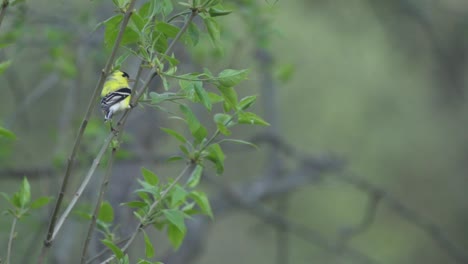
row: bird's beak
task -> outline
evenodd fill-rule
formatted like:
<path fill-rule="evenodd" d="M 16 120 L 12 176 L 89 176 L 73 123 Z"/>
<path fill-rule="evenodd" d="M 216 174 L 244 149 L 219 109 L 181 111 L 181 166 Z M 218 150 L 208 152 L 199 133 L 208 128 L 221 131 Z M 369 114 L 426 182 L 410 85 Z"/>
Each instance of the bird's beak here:
<path fill-rule="evenodd" d="M 135 82 L 137 80 L 133 79 L 128 79 L 129 82 Z"/>

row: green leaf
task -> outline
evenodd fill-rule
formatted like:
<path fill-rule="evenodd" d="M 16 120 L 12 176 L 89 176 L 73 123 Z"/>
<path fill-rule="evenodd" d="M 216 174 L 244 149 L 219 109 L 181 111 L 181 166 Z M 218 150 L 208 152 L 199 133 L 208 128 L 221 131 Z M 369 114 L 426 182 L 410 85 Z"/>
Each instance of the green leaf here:
<path fill-rule="evenodd" d="M 19 192 L 20 196 L 20 207 L 23 208 L 30 203 L 31 198 L 30 185 L 27 179 L 28 178 L 24 178 Z"/>
<path fill-rule="evenodd" d="M 247 145 L 255 148 L 258 149 L 258 146 L 250 142 L 242 140 L 236 139 L 224 139 L 220 142 L 232 142 L 234 143 Z"/>
<path fill-rule="evenodd" d="M 195 191 L 191 193 L 190 196 L 197 204 L 200 208 L 203 214 L 205 214 L 213 218 L 213 215 L 211 207 L 208 199 L 205 193 Z"/>
<path fill-rule="evenodd" d="M 135 191 L 134 192 L 148 205 L 152 203 L 152 202 L 150 198 L 147 193 L 143 191 L 137 191 L 139 190 Z"/>
<path fill-rule="evenodd" d="M 158 13 L 162 13 L 163 15 L 167 15 L 171 13 L 173 10 L 172 0 L 159 0 L 157 1 L 153 1 L 154 5 L 155 3 L 156 12 Z"/>
<path fill-rule="evenodd" d="M 121 205 L 123 205 L 127 206 L 131 208 L 143 208 L 148 205 L 144 202 L 140 201 L 130 201 L 132 202 L 121 203 Z"/>
<path fill-rule="evenodd" d="M 162 211 L 164 215 L 171 225 L 175 226 L 182 234 L 185 234 L 186 232 L 186 227 L 184 221 L 184 217 L 185 219 L 184 213 L 176 209 L 164 209 L 166 210 L 162 210 Z"/>
<path fill-rule="evenodd" d="M 185 212 L 183 213 L 186 214 L 190 213 L 194 211 L 193 208 L 194 207 L 196 203 L 195 202 L 191 202 L 186 204 L 181 208 L 181 211 Z"/>
<path fill-rule="evenodd" d="M 162 57 L 169 62 L 170 66 L 174 67 L 178 65 L 180 62 L 174 57 L 173 56 L 175 55 L 170 56 L 162 54 Z M 177 68 L 173 68 L 171 69 L 175 69 Z M 169 74 L 171 73 L 166 73 Z"/>
<path fill-rule="evenodd" d="M 145 219 L 143 210 L 139 210 L 137 211 L 133 211 L 134 216 L 141 222 L 139 223 L 144 223 Z"/>
<path fill-rule="evenodd" d="M 207 110 L 211 111 L 212 107 L 212 102 L 211 102 L 207 92 L 205 90 L 202 86 L 202 82 L 196 81 L 198 82 L 192 82 L 192 84 L 197 95 L 201 102 L 205 107 Z"/>
<path fill-rule="evenodd" d="M 99 211 L 98 220 L 99 220 L 106 223 L 112 223 L 114 219 L 114 212 L 112 207 L 109 202 L 105 201 L 106 202 L 102 202 L 101 207 Z"/>
<path fill-rule="evenodd" d="M 210 38 L 211 41 L 214 47 L 219 48 L 221 47 L 220 40 L 220 32 L 219 25 L 216 20 L 210 17 L 204 17 L 203 20 L 206 28 L 209 34 Z"/>
<path fill-rule="evenodd" d="M 116 40 L 118 34 L 120 30 L 120 24 L 123 18 L 123 14 L 118 14 L 103 22 L 105 26 L 104 42 L 106 47 L 112 47 Z M 126 27 L 120 45 L 126 45 L 132 43 L 136 43 L 139 39 L 139 34 L 129 27 Z"/>
<path fill-rule="evenodd" d="M 212 103 L 216 103 L 224 101 L 224 98 L 221 96 L 217 94 L 212 92 L 208 92 L 208 94 L 209 98 Z"/>
<path fill-rule="evenodd" d="M 132 54 L 129 52 L 125 52 L 125 53 L 118 57 L 114 63 L 114 68 L 116 69 L 120 69 L 122 64 L 123 64 L 123 62 Z"/>
<path fill-rule="evenodd" d="M 146 24 L 144 19 L 136 12 L 137 13 L 133 13 L 133 14 L 130 18 L 130 23 L 129 21 L 128 27 L 130 27 L 136 32 L 142 32 L 145 25 Z"/>
<path fill-rule="evenodd" d="M 128 254 L 124 254 L 126 255 L 119 261 L 119 264 L 130 264 L 130 262 Z"/>
<path fill-rule="evenodd" d="M 184 7 L 190 8 L 193 6 L 189 3 L 187 2 L 178 2 L 178 4 Z"/>
<path fill-rule="evenodd" d="M 174 97 L 174 93 L 162 93 L 150 92 L 151 102 L 153 104 L 158 104 L 161 102 L 165 102 L 163 101 L 169 100 Z"/>
<path fill-rule="evenodd" d="M 155 185 L 152 185 L 146 181 L 143 181 L 139 179 L 137 179 L 138 183 L 144 188 L 136 190 L 136 192 L 144 192 L 152 194 L 155 197 L 159 197 L 159 186 Z"/>
<path fill-rule="evenodd" d="M 151 258 L 155 255 L 155 251 L 153 245 L 146 232 L 143 230 L 145 245 L 145 252 L 146 258 Z"/>
<path fill-rule="evenodd" d="M 171 207 L 175 208 L 173 207 L 179 206 L 179 203 L 183 201 L 185 201 L 187 194 L 186 190 L 180 186 L 178 185 L 176 185 L 171 192 Z"/>
<path fill-rule="evenodd" d="M 295 72 L 295 65 L 291 64 L 282 64 L 275 72 L 275 77 L 279 80 L 284 83 L 288 82 L 293 76 Z"/>
<path fill-rule="evenodd" d="M 155 28 L 157 31 L 161 32 L 167 36 L 173 38 L 177 35 L 180 30 L 179 28 L 170 24 L 163 22 L 157 22 Z"/>
<path fill-rule="evenodd" d="M 124 256 L 124 254 L 122 250 L 111 241 L 107 239 L 101 240 L 101 242 L 106 246 L 114 253 L 117 258 L 118 259 L 122 259 Z"/>
<path fill-rule="evenodd" d="M 224 170 L 224 164 L 225 156 L 219 144 L 213 144 L 206 148 L 208 154 L 206 158 L 215 164 L 217 174 L 222 174 Z"/>
<path fill-rule="evenodd" d="M 232 133 L 228 130 L 227 126 L 229 125 L 228 122 L 233 118 L 229 115 L 227 114 L 217 113 L 219 114 L 215 114 L 214 118 L 215 124 L 216 122 L 217 127 L 222 134 L 226 135 L 230 135 Z"/>
<path fill-rule="evenodd" d="M 188 93 L 192 92 L 193 88 L 192 84 L 193 83 L 191 82 L 195 80 L 181 80 L 183 79 L 179 80 L 179 85 L 181 88 L 183 90 Z M 194 78 L 191 76 L 184 76 L 183 74 L 183 77 L 190 78 Z"/>
<path fill-rule="evenodd" d="M 153 31 L 152 37 L 153 41 L 152 45 L 153 49 L 157 51 L 161 54 L 164 54 L 168 47 L 168 41 L 166 35 L 165 35 L 161 32 L 157 31 Z"/>
<path fill-rule="evenodd" d="M 107 47 L 114 43 L 116 38 L 119 31 L 119 25 L 123 18 L 123 14 L 118 14 L 103 22 L 105 26 L 104 41 Z"/>
<path fill-rule="evenodd" d="M 197 45 L 199 41 L 199 37 L 200 33 L 198 28 L 195 23 L 191 22 L 188 27 L 187 32 L 189 37 L 192 42 L 192 45 L 195 46 Z"/>
<path fill-rule="evenodd" d="M 242 98 L 239 103 L 238 106 L 240 110 L 244 110 L 248 108 L 254 104 L 257 98 L 257 96 L 249 96 Z"/>
<path fill-rule="evenodd" d="M 170 162 L 179 161 L 184 159 L 184 157 L 180 156 L 172 156 L 165 161 Z"/>
<path fill-rule="evenodd" d="M 236 109 L 237 107 L 237 101 L 238 99 L 236 91 L 231 87 L 219 86 L 218 88 L 222 95 L 223 95 L 224 101 L 224 110 L 227 112 L 231 110 L 232 109 Z"/>
<path fill-rule="evenodd" d="M 155 221 L 152 223 L 153 227 L 154 227 L 158 230 L 160 231 L 165 227 L 167 223 L 164 221 Z"/>
<path fill-rule="evenodd" d="M 202 6 L 206 8 L 212 7 L 219 4 L 221 0 L 204 0 L 203 3 L 203 5 Z"/>
<path fill-rule="evenodd" d="M 43 196 L 38 198 L 31 203 L 31 208 L 33 209 L 37 209 L 42 207 L 49 203 L 52 199 L 51 197 Z"/>
<path fill-rule="evenodd" d="M 0 74 L 2 74 L 11 64 L 11 60 L 6 60 L 8 61 L 1 62 L 0 65 Z"/>
<path fill-rule="evenodd" d="M 155 263 L 142 259 L 138 259 L 140 260 L 136 263 L 139 264 L 153 264 Z"/>
<path fill-rule="evenodd" d="M 248 70 L 244 69 L 243 70 L 225 69 L 219 74 L 217 79 L 222 86 L 231 87 L 235 86 L 239 83 L 247 78 L 248 74 Z"/>
<path fill-rule="evenodd" d="M 190 153 L 185 145 L 179 145 L 179 148 L 182 152 L 183 153 L 187 156 L 191 155 L 190 154 Z"/>
<path fill-rule="evenodd" d="M 143 167 L 141 168 L 141 172 L 146 182 L 153 186 L 155 186 L 159 183 L 159 179 L 157 175 L 151 171 Z"/>
<path fill-rule="evenodd" d="M 269 126 L 270 124 L 262 119 L 262 118 L 251 112 L 240 112 L 238 115 L 238 122 L 241 124 L 248 124 L 265 126 Z"/>
<path fill-rule="evenodd" d="M 185 232 L 180 231 L 175 225 L 168 225 L 167 232 L 169 240 L 174 249 L 178 249 L 182 243 L 185 235 Z"/>
<path fill-rule="evenodd" d="M 162 128 L 160 129 L 169 135 L 173 137 L 179 141 L 185 144 L 186 142 L 187 144 L 187 139 L 183 136 L 177 132 L 171 129 L 167 128 Z"/>
<path fill-rule="evenodd" d="M 160 74 L 161 81 L 162 79 L 163 86 L 165 91 L 168 91 L 170 87 L 169 88 L 169 83 L 166 77 L 161 75 Z"/>
<path fill-rule="evenodd" d="M 16 138 L 15 134 L 12 132 L 2 127 L 0 127 L 0 138 L 3 137 L 4 137 L 11 140 L 15 140 Z"/>
<path fill-rule="evenodd" d="M 187 124 L 188 124 L 189 128 L 190 131 L 195 140 L 195 143 L 198 144 L 206 137 L 207 133 L 207 131 L 205 127 L 201 125 L 201 124 L 194 114 L 188 107 L 184 105 L 180 105 L 180 108 L 184 115 L 185 115 Z"/>
<path fill-rule="evenodd" d="M 229 14 L 232 13 L 232 10 L 225 10 L 217 8 L 213 8 L 215 7 L 208 9 L 208 13 L 209 13 L 211 17 L 224 16 Z"/>
<path fill-rule="evenodd" d="M 196 165 L 195 169 L 194 169 L 189 178 L 187 183 L 189 187 L 193 188 L 197 186 L 199 184 L 203 170 L 203 166 L 199 165 Z"/>
<path fill-rule="evenodd" d="M 145 3 L 139 8 L 138 13 L 142 18 L 146 18 L 147 19 L 151 16 L 153 15 L 153 8 L 152 10 L 153 5 L 152 1 L 150 1 Z"/>
<path fill-rule="evenodd" d="M 84 220 L 88 220 L 87 221 L 92 219 L 92 215 L 88 212 L 82 211 L 74 211 L 73 214 Z"/>

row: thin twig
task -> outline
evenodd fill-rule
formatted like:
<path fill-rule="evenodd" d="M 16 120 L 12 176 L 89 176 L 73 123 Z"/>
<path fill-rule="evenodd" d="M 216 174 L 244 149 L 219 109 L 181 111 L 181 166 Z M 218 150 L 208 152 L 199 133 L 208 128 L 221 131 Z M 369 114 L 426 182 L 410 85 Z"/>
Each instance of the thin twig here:
<path fill-rule="evenodd" d="M 184 24 L 180 30 L 174 38 L 165 52 L 164 55 L 169 56 L 173 49 L 175 45 L 181 37 L 185 32 L 192 21 L 198 14 L 198 10 L 194 9 L 192 9 L 190 17 L 186 20 Z"/>
<path fill-rule="evenodd" d="M 81 184 L 67 207 L 57 222 L 56 228 L 55 228 L 51 239 L 54 240 L 61 228 L 64 222 L 69 215 L 71 211 L 74 207 L 92 177 L 100 162 L 107 149 L 115 135 L 114 133 L 110 133 L 102 145 L 100 150 L 94 160 L 91 166 Z"/>
<path fill-rule="evenodd" d="M 131 109 L 128 109 L 123 115 L 118 122 L 116 130 L 116 133 L 111 132 L 102 147 L 98 155 L 95 159 L 82 184 L 79 188 L 74 197 L 60 218 L 55 228 L 55 222 L 61 202 L 57 201 L 49 229 L 48 239 L 46 239 L 38 264 L 41 264 L 45 258 L 46 248 L 50 247 L 51 243 L 55 238 L 58 232 L 82 193 L 95 171 L 105 151 L 116 134 L 117 133 L 121 133 L 121 130 L 124 126 L 128 115 Z M 80 143 L 88 119 L 90 115 L 90 111 L 88 112 L 80 128 L 80 132 L 71 155 L 73 158 L 69 158 L 67 166 L 67 170 L 61 190 L 58 198 L 62 201 L 64 193 L 65 187 L 70 173 L 72 162 L 77 151 L 75 149 Z M 92 110 L 94 109 L 94 102 L 97 97 L 99 91 L 113 62 L 118 44 L 114 48 L 108 63 L 102 72 L 100 81 L 98 85 L 92 100 L 93 106 L 89 106 L 88 110 Z M 167 49 L 165 54 L 169 54 L 172 50 L 175 44 L 186 30 L 189 24 L 198 13 L 198 10 L 193 10 L 191 15 Z M 131 15 L 135 0 L 133 0 L 130 5 L 125 15 L 124 20 L 121 25 L 121 29 L 117 38 L 116 42 L 120 43 L 121 37 Z M 149 78 L 140 92 L 137 91 L 135 96 L 132 101 L 131 105 L 134 105 L 144 93 L 152 80 L 157 74 L 155 71 Z M 131 238 L 132 242 L 135 238 Z"/>
<path fill-rule="evenodd" d="M 153 211 L 159 204 L 167 195 L 170 191 L 179 181 L 185 174 L 187 170 L 192 166 L 190 164 L 186 166 L 185 167 L 181 172 L 173 181 L 164 191 L 161 195 L 160 198 L 152 203 L 148 211 L 148 212 L 144 218 L 138 225 L 135 230 L 130 237 L 130 238 L 126 243 L 121 249 L 124 252 L 126 252 L 131 244 L 132 244 L 138 234 L 139 234 L 140 230 L 144 229 L 148 224 L 147 222 L 147 218 L 151 216 L 153 213 Z M 101 263 L 102 264 L 108 263 L 114 259 L 116 255 L 113 255 Z"/>
<path fill-rule="evenodd" d="M 186 15 L 191 13 L 192 11 L 190 10 L 188 11 L 183 11 L 174 15 L 166 21 L 168 22 L 166 23 L 169 23 L 176 18 L 180 16 Z"/>
<path fill-rule="evenodd" d="M 72 167 L 87 125 L 92 112 L 93 112 L 99 93 L 103 86 L 106 77 L 111 69 L 115 59 L 116 54 L 121 42 L 123 34 L 133 12 L 133 8 L 135 4 L 136 0 L 131 0 L 127 10 L 122 21 L 118 35 L 116 39 L 110 56 L 104 68 L 101 73 L 100 78 L 97 84 L 88 106 L 87 111 L 81 125 L 73 147 L 72 151 L 68 160 L 65 175 L 63 179 L 60 191 L 52 214 L 46 239 L 44 243 L 43 251 L 39 259 L 38 263 L 42 263 L 44 259 L 47 250 L 52 244 L 54 233 L 56 233 L 55 226 L 58 214 L 66 189 L 71 173 Z"/>
<path fill-rule="evenodd" d="M 84 264 L 86 261 L 86 257 L 88 249 L 89 243 L 95 228 L 98 216 L 100 211 L 102 200 L 109 182 L 110 177 L 112 173 L 112 167 L 114 158 L 118 148 L 112 148 L 108 162 L 107 167 L 106 173 L 102 180 L 99 193 L 94 210 L 88 229 L 86 238 L 83 247 L 81 255 L 81 264 Z"/>
<path fill-rule="evenodd" d="M 88 260 L 87 259 L 86 264 L 90 264 L 91 263 L 95 260 L 101 257 L 109 251 L 110 251 L 110 249 L 106 247 L 100 252 L 99 253 Z M 127 241 L 132 237 L 129 236 L 117 242 L 115 242 L 115 245 L 119 246 L 118 245 L 123 243 Z"/>
<path fill-rule="evenodd" d="M 10 260 L 12 244 L 15 234 L 15 229 L 18 218 L 14 217 L 12 224 L 10 233 L 8 241 L 7 251 L 6 260 L 6 264 L 10 264 Z"/>
<path fill-rule="evenodd" d="M 368 193 L 369 196 L 365 211 L 360 222 L 356 225 L 348 227 L 342 228 L 340 234 L 339 234 L 341 242 L 339 243 L 343 244 L 347 243 L 351 239 L 356 236 L 365 232 L 374 224 L 377 213 L 377 211 L 381 196 L 379 193 Z"/>
<path fill-rule="evenodd" d="M 9 0 L 3 0 L 2 4 L 0 8 L 0 26 L 2 22 L 6 12 L 6 10 L 8 7 L 10 3 L 9 4 Z"/>
<path fill-rule="evenodd" d="M 118 122 L 116 129 L 115 127 L 115 132 L 110 132 L 110 133 L 104 142 L 98 154 L 94 160 L 92 165 L 79 188 L 78 189 L 70 203 L 67 207 L 57 223 L 56 227 L 52 236 L 52 240 L 55 238 L 61 227 L 73 208 L 83 192 L 89 182 L 101 160 L 106 150 L 116 135 L 122 133 L 122 130 L 125 125 L 125 122 L 131 109 L 128 109 L 121 118 Z M 135 97 L 137 101 L 140 95 L 141 96 L 144 90 L 146 90 L 153 76 L 145 83 L 141 93 Z"/>

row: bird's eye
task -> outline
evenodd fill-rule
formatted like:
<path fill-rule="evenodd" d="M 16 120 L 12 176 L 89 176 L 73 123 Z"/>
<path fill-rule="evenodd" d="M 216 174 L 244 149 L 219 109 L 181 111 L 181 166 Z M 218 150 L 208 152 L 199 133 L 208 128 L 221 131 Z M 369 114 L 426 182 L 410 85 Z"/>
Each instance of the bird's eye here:
<path fill-rule="evenodd" d="M 122 72 L 122 76 L 126 78 L 129 78 L 129 76 L 126 72 Z"/>

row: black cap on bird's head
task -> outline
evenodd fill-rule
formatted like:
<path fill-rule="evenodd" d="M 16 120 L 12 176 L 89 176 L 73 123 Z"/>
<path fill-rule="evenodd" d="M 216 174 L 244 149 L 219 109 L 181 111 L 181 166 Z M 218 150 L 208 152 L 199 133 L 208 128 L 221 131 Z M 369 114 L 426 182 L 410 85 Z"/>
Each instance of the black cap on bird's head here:
<path fill-rule="evenodd" d="M 130 78 L 128 74 L 126 72 L 122 72 L 122 76 L 128 79 Z"/>

